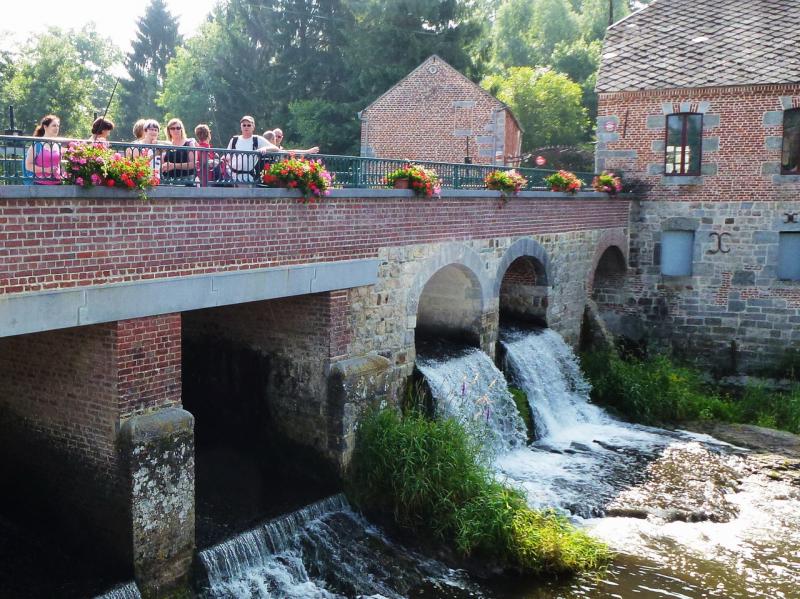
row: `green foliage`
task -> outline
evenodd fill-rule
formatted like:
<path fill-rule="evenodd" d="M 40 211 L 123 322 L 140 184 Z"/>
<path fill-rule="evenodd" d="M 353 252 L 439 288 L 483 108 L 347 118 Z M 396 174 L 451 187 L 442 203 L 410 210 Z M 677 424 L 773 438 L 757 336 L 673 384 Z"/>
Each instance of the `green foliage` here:
<path fill-rule="evenodd" d="M 753 424 L 786 430 L 800 434 L 800 384 L 787 393 L 770 392 L 760 387 L 747 387 L 740 398 L 733 398 L 723 394 L 704 383 L 699 372 L 689 367 L 679 366 L 666 357 L 661 355 L 643 360 L 624 360 L 608 352 L 583 353 L 581 360 L 584 371 L 592 385 L 592 397 L 595 401 L 612 407 L 625 417 L 646 424 L 676 423 L 694 420 L 714 420 Z"/>
<path fill-rule="evenodd" d="M 304 147 L 315 145 L 325 148 L 325 152 L 330 154 L 359 155 L 359 145 L 360 123 L 354 116 L 361 107 L 352 103 L 338 103 L 321 99 L 291 101 L 288 107 L 290 113 L 288 124 L 290 130 L 297 132 L 297 139 L 291 143 Z"/>
<path fill-rule="evenodd" d="M 110 73 L 111 66 L 120 58 L 110 39 L 99 36 L 91 23 L 78 31 L 53 28 L 35 37 L 23 48 L 15 61 L 3 66 L 3 77 L 0 81 L 0 101 L 4 107 L 14 104 L 18 128 L 30 135 L 41 116 L 52 113 L 60 117 L 62 134 L 80 137 L 88 135 L 94 112 L 103 112 L 109 99 L 114 80 Z M 116 106 L 112 104 L 109 115 L 113 120 Z"/>
<path fill-rule="evenodd" d="M 476 556 L 519 568 L 528 573 L 570 573 L 599 567 L 608 562 L 610 555 L 606 547 L 570 525 L 564 518 L 551 512 L 536 512 L 527 507 L 522 494 L 495 481 L 487 465 L 481 448 L 462 426 L 451 419 L 433 421 L 416 414 L 410 414 L 402 418 L 394 411 L 384 410 L 367 414 L 360 424 L 348 478 L 349 493 L 355 504 L 371 512 L 391 514 L 397 525 L 410 531 L 453 546 L 463 556 Z"/>
<path fill-rule="evenodd" d="M 535 440 L 535 431 L 532 412 L 528 401 L 527 394 L 521 389 L 510 386 L 508 388 L 513 398 L 518 411 L 525 424 L 527 435 L 527 440 L 529 444 Z"/>
<path fill-rule="evenodd" d="M 138 20 L 138 30 L 125 64 L 129 78 L 121 83 L 121 106 L 122 118 L 119 124 L 126 135 L 138 118 L 154 118 L 158 120 L 161 115 L 156 99 L 163 87 L 167 72 L 167 64 L 175 55 L 177 47 L 183 42 L 176 25 L 177 20 L 169 11 L 164 0 L 151 0 L 143 17 Z M 196 91 L 193 89 L 183 89 L 184 94 L 188 96 Z"/>
<path fill-rule="evenodd" d="M 534 69 L 527 67 L 510 68 L 505 74 L 487 77 L 481 82 L 482 86 L 511 107 L 525 131 L 523 138 L 523 151 L 530 151 L 540 147 L 557 144 L 576 144 L 584 138 L 588 123 L 586 108 L 581 105 L 582 93 L 581 87 L 564 75 L 547 69 Z"/>

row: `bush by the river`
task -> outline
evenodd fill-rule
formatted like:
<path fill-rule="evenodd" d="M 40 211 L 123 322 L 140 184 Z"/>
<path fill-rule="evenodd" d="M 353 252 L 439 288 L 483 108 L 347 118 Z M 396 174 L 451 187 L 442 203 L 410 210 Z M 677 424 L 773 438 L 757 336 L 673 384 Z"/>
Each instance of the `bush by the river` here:
<path fill-rule="evenodd" d="M 592 352 L 581 355 L 582 368 L 592 385 L 592 400 L 613 408 L 622 416 L 633 421 L 653 425 L 684 422 L 694 420 L 711 420 L 764 426 L 781 429 L 800 434 L 800 384 L 787 392 L 769 391 L 757 386 L 747 386 L 738 398 L 730 396 L 704 380 L 700 371 L 688 366 L 679 365 L 666 356 L 658 355 L 646 359 L 622 358 L 610 352 Z"/>
<path fill-rule="evenodd" d="M 348 493 L 355 504 L 368 513 L 390 517 L 397 526 L 422 538 L 447 545 L 464 558 L 476 557 L 531 574 L 570 573 L 602 568 L 612 556 L 607 547 L 572 525 L 562 516 L 550 511 L 536 511 L 527 506 L 523 494 L 496 481 L 476 440 L 457 421 L 450 419 L 432 420 L 416 414 L 402 416 L 393 410 L 382 410 L 367 414 L 360 423 L 348 477 Z"/>

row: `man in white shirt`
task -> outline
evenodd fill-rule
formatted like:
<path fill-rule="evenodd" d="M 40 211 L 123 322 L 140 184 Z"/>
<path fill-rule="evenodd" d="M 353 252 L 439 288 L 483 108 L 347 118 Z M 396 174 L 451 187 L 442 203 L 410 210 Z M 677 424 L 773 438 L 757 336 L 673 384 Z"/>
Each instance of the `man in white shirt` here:
<path fill-rule="evenodd" d="M 258 151 L 262 153 L 281 151 L 279 147 L 259 135 L 254 135 L 255 129 L 255 122 L 253 116 L 245 115 L 240 120 L 241 135 L 235 136 L 230 140 L 227 148 L 235 151 L 228 155 L 228 162 L 232 172 L 231 177 L 234 182 L 248 184 L 253 182 L 253 172 L 259 160 L 253 151 Z"/>

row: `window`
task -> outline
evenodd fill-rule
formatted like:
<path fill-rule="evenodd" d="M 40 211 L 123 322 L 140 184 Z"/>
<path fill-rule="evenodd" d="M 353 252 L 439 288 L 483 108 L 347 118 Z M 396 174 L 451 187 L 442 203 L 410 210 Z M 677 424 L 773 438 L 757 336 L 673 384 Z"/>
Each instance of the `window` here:
<path fill-rule="evenodd" d="M 800 232 L 781 232 L 779 236 L 778 265 L 778 279 L 800 281 Z"/>
<path fill-rule="evenodd" d="M 800 108 L 797 108 L 784 111 L 781 168 L 782 174 L 800 174 Z"/>
<path fill-rule="evenodd" d="M 701 163 L 702 114 L 687 113 L 668 115 L 666 119 L 666 140 L 665 175 L 699 175 Z"/>
<path fill-rule="evenodd" d="M 661 274 L 669 276 L 691 276 L 692 272 L 694 233 L 693 231 L 662 231 L 661 258 Z"/>

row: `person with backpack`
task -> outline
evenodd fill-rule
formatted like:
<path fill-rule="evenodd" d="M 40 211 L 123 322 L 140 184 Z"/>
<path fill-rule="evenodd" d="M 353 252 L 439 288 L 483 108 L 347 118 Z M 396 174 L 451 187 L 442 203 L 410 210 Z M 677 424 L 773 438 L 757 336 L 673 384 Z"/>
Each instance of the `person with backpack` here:
<path fill-rule="evenodd" d="M 263 153 L 280 151 L 278 147 L 261 136 L 255 134 L 255 119 L 251 116 L 245 115 L 240 120 L 241 135 L 233 136 L 226 147 L 232 151 L 227 157 L 231 180 L 238 184 L 250 184 L 258 180 L 259 173 L 269 161 L 268 157 L 261 158 L 251 152 L 258 151 Z"/>

